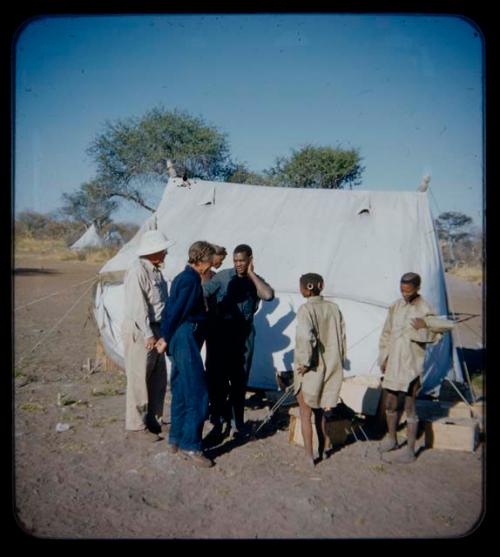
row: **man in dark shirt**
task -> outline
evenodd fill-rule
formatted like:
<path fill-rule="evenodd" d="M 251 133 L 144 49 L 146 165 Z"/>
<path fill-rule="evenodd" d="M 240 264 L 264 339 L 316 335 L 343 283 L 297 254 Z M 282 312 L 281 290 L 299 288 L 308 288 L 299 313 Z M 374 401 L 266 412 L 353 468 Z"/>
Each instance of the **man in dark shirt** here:
<path fill-rule="evenodd" d="M 253 319 L 261 300 L 270 301 L 274 299 L 274 291 L 263 279 L 254 272 L 252 249 L 248 245 L 242 244 L 234 248 L 233 257 L 234 268 L 218 272 L 213 278 L 202 285 L 205 297 L 213 302 L 209 307 L 214 307 L 212 356 L 207 367 L 207 374 L 215 387 L 211 390 L 211 420 L 215 427 L 209 435 L 216 438 L 221 436 L 224 421 L 232 420 L 232 426 L 236 434 L 244 432 L 244 403 L 247 384 L 253 356 L 255 332 Z"/>
<path fill-rule="evenodd" d="M 168 443 L 173 453 L 180 451 L 182 455 L 200 466 L 209 467 L 214 464 L 202 453 L 202 431 L 208 408 L 208 394 L 204 366 L 199 352 L 204 341 L 204 324 L 206 320 L 206 311 L 201 284 L 201 277 L 212 265 L 212 258 L 215 252 L 213 246 L 207 242 L 200 241 L 193 243 L 189 249 L 189 261 L 184 270 L 175 277 L 172 283 L 170 296 L 162 315 L 160 327 L 160 337 L 155 346 L 159 353 L 167 352 L 172 362 L 171 379 L 172 400 L 171 405 L 171 424 Z"/>

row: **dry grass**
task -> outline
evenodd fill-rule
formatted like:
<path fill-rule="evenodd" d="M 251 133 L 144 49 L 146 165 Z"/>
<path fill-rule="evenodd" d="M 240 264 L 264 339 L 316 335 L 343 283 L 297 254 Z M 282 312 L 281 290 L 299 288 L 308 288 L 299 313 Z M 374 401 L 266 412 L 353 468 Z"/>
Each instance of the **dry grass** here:
<path fill-rule="evenodd" d="M 35 254 L 39 257 L 45 256 L 58 259 L 62 261 L 86 261 L 92 263 L 102 263 L 108 260 L 116 254 L 119 248 L 109 248 L 89 249 L 77 251 L 73 251 L 66 246 L 63 239 L 37 239 L 27 236 L 16 237 L 14 246 L 15 256 L 18 257 Z"/>
<path fill-rule="evenodd" d="M 483 268 L 479 265 L 458 265 L 448 270 L 449 273 L 453 275 L 468 281 L 481 285 L 483 280 Z"/>
<path fill-rule="evenodd" d="M 29 236 L 19 236 L 21 237 L 16 237 L 14 246 L 16 255 L 30 254 L 35 253 L 43 255 L 52 255 L 63 252 L 69 251 L 63 239 L 36 239 Z"/>

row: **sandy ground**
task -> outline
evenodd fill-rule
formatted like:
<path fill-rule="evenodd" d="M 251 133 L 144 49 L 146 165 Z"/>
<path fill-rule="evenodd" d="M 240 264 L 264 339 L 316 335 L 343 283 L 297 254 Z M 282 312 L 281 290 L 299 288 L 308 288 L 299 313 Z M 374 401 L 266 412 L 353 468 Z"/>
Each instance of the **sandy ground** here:
<path fill-rule="evenodd" d="M 125 434 L 124 425 L 125 376 L 120 370 L 90 372 L 82 366 L 96 355 L 97 330 L 89 313 L 91 298 L 86 283 L 31 305 L 26 304 L 93 277 L 100 266 L 71 260 L 66 262 L 24 258 L 15 262 L 15 367 L 13 451 L 15 516 L 19 527 L 30 536 L 57 539 L 113 538 L 203 539 L 262 538 L 286 539 L 303 538 L 447 538 L 465 535 L 476 527 L 482 513 L 484 493 L 484 442 L 473 452 L 424 449 L 422 435 L 416 443 L 422 448 L 416 463 L 401 466 L 379 456 L 377 446 L 382 434 L 371 422 L 364 425 L 370 441 L 348 438 L 347 443 L 311 470 L 304 459 L 303 449 L 288 443 L 288 417 L 286 408 L 276 414 L 258 438 L 244 442 L 230 439 L 210 453 L 216 464 L 212 469 L 201 469 L 167 451 L 166 442 L 146 433 Z M 450 277 L 449 292 L 454 312 L 482 314 L 481 288 Z M 480 353 L 481 317 L 474 317 L 459 327 L 461 344 L 475 357 Z M 256 425 L 266 416 L 273 401 L 250 392 L 246 412 L 247 418 Z M 52 329 L 83 293 L 82 299 L 59 325 Z M 57 424 L 70 425 L 66 431 L 57 431 Z"/>

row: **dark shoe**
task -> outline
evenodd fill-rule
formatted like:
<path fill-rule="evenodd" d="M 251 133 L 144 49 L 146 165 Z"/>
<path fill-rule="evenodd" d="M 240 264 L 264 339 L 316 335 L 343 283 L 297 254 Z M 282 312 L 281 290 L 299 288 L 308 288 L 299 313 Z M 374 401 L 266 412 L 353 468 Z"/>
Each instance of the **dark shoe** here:
<path fill-rule="evenodd" d="M 157 434 L 151 432 L 145 428 L 146 429 L 131 431 L 132 430 L 127 431 L 126 435 L 127 439 L 144 441 L 149 442 L 156 442 L 161 441 L 165 438 Z"/>
<path fill-rule="evenodd" d="M 145 424 L 147 429 L 152 433 L 157 434 L 161 433 L 162 430 L 160 425 L 155 417 L 149 414 L 146 414 L 144 421 Z"/>
<path fill-rule="evenodd" d="M 231 433 L 234 438 L 244 438 L 249 437 L 251 433 L 251 428 L 245 423 L 241 423 L 243 424 L 234 425 L 233 423 Z"/>
<path fill-rule="evenodd" d="M 203 448 L 208 448 L 217 446 L 222 442 L 224 438 L 222 430 L 222 426 L 220 424 L 219 426 L 215 425 L 212 429 L 202 441 Z"/>
<path fill-rule="evenodd" d="M 198 466 L 206 468 L 212 467 L 215 464 L 209 459 L 200 451 L 191 451 L 181 450 L 182 456 L 191 461 Z"/>

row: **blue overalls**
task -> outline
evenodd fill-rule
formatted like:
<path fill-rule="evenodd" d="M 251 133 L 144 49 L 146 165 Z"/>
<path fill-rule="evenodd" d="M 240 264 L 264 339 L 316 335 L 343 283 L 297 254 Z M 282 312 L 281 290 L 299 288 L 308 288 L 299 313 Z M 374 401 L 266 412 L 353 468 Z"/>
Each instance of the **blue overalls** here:
<path fill-rule="evenodd" d="M 172 401 L 171 406 L 171 425 L 169 433 L 169 443 L 178 446 L 181 450 L 200 451 L 202 447 L 202 432 L 208 409 L 208 393 L 205 372 L 200 352 L 204 339 L 204 327 L 206 319 L 206 312 L 204 303 L 200 275 L 188 264 L 184 270 L 174 278 L 169 298 L 162 316 L 161 327 L 161 335 L 167 343 L 167 353 L 172 363 L 171 380 Z"/>

